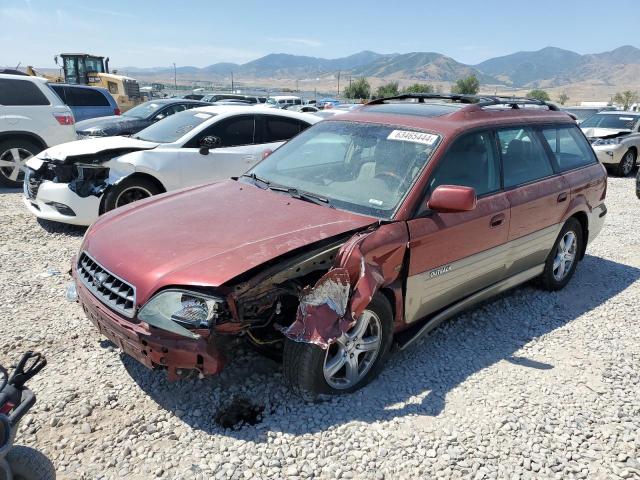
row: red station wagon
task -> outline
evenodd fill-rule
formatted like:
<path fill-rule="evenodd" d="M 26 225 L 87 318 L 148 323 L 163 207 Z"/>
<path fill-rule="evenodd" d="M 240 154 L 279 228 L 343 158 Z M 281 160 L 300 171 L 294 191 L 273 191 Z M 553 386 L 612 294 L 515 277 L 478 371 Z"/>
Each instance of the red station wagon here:
<path fill-rule="evenodd" d="M 606 172 L 574 120 L 551 105 L 529 99 L 423 94 L 377 100 L 351 112 L 322 121 L 289 141 L 240 178 L 161 195 L 120 208 L 100 218 L 87 232 L 73 266 L 74 285 L 83 310 L 99 331 L 147 367 L 167 369 L 170 380 L 194 369 L 204 375 L 220 373 L 227 358 L 234 356 L 229 337 L 241 335 L 265 353 L 282 355 L 284 376 L 293 390 L 306 398 L 351 392 L 367 384 L 381 369 L 394 341 L 403 348 L 447 318 L 476 303 L 534 278 L 544 290 L 561 290 L 571 278 L 587 246 L 601 230 L 605 215 Z"/>

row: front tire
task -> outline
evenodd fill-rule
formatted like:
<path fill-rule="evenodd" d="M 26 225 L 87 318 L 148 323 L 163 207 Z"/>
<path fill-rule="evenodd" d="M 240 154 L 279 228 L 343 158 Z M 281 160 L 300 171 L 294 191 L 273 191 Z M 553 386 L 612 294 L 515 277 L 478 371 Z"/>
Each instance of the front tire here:
<path fill-rule="evenodd" d="M 546 261 L 544 270 L 540 278 L 540 284 L 543 289 L 549 291 L 556 291 L 565 287 L 575 272 L 583 244 L 583 234 L 582 227 L 579 221 L 572 217 L 565 223 Z"/>
<path fill-rule="evenodd" d="M 116 185 L 106 194 L 104 204 L 104 213 L 114 209 L 157 194 L 162 192 L 155 183 L 147 178 L 137 177 L 133 176 L 125 179 Z"/>
<path fill-rule="evenodd" d="M 637 155 L 635 150 L 629 149 L 622 158 L 619 164 L 616 166 L 615 171 L 616 175 L 622 177 L 627 177 L 632 171 L 635 166 L 636 160 Z"/>
<path fill-rule="evenodd" d="M 19 139 L 7 140 L 0 143 L 0 184 L 9 187 L 21 187 L 24 177 L 23 169 L 27 160 L 42 151 L 42 148 L 30 141 Z"/>
<path fill-rule="evenodd" d="M 42 453 L 37 450 L 24 446 L 14 446 L 7 454 L 6 459 L 10 466 L 14 480 L 55 480 L 56 476 L 55 468 L 50 460 Z"/>
<path fill-rule="evenodd" d="M 393 317 L 390 304 L 384 296 L 378 293 L 373 298 L 352 329 L 325 350 L 316 345 L 286 339 L 283 356 L 283 367 L 285 379 L 292 391 L 306 400 L 315 400 L 320 395 L 337 395 L 351 393 L 365 386 L 379 374 L 389 353 L 392 339 Z"/>

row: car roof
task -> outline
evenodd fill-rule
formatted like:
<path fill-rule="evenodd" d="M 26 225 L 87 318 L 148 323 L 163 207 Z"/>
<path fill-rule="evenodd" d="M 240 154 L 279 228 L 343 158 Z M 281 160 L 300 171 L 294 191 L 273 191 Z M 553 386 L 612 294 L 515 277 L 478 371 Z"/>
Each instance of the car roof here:
<path fill-rule="evenodd" d="M 455 101 L 442 101 L 447 98 L 431 98 L 425 94 L 421 100 L 419 95 L 411 98 L 417 98 L 421 101 L 394 101 L 393 97 L 388 103 L 383 99 L 374 101 L 340 115 L 326 117 L 326 121 L 349 121 L 387 124 L 434 131 L 445 135 L 468 129 L 501 125 L 551 122 L 560 123 L 575 124 L 575 120 L 565 112 L 557 111 L 555 106 L 529 99 L 508 100 L 504 103 L 496 97 L 448 96 L 462 99 L 462 103 Z"/>
<path fill-rule="evenodd" d="M 640 112 L 629 111 L 623 110 L 608 110 L 604 111 L 600 111 L 594 115 L 616 115 L 635 116 L 640 116 Z"/>
<path fill-rule="evenodd" d="M 152 102 L 153 103 L 163 104 L 182 103 L 192 103 L 200 105 L 204 105 L 207 103 L 200 100 L 187 99 L 183 98 L 162 98 L 160 99 L 156 99 L 150 100 L 144 103 Z"/>
<path fill-rule="evenodd" d="M 6 74 L 0 74 L 0 78 L 4 79 L 23 80 L 38 82 L 43 83 L 47 83 L 49 82 L 46 78 L 42 77 L 26 75 Z"/>
<path fill-rule="evenodd" d="M 260 106 L 256 104 L 246 106 L 242 105 L 215 105 L 199 107 L 191 109 L 191 111 L 218 115 L 229 114 L 261 114 L 283 116 L 294 118 L 308 120 L 317 118 L 313 115 L 308 113 L 291 111 Z"/>
<path fill-rule="evenodd" d="M 79 88 L 84 89 L 95 90 L 99 90 L 103 92 L 108 92 L 108 89 L 102 87 L 85 85 L 69 84 L 64 83 L 50 82 L 50 86 L 54 87 L 58 86 L 65 87 Z"/>

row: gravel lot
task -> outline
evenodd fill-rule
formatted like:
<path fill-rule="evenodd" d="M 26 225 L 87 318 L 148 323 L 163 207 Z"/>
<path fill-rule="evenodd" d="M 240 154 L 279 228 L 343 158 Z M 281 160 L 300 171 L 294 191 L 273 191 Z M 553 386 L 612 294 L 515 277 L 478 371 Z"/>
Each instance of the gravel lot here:
<path fill-rule="evenodd" d="M 559 478 L 640 478 L 640 202 L 635 198 L 633 178 L 609 180 L 607 223 L 566 290 L 550 295 L 528 285 L 450 321 L 406 352 L 395 353 L 381 376 L 361 392 L 317 405 L 305 404 L 284 389 L 279 365 L 242 348 L 221 377 L 168 383 L 163 372 L 150 372 L 119 353 L 110 343 L 100 337 L 84 317 L 79 306 L 63 299 L 70 259 L 79 246 L 84 230 L 38 223 L 23 207 L 18 191 L 0 191 L 0 363 L 8 365 L 27 349 L 41 350 L 49 360 L 48 368 L 30 384 L 38 395 L 38 403 L 23 424 L 17 442 L 39 448 L 52 458 L 61 478 L 362 478 L 366 479 L 399 478 Z M 215 413 L 235 396 L 244 396 L 265 407 L 264 420 L 256 425 L 228 431 L 214 423 Z"/>

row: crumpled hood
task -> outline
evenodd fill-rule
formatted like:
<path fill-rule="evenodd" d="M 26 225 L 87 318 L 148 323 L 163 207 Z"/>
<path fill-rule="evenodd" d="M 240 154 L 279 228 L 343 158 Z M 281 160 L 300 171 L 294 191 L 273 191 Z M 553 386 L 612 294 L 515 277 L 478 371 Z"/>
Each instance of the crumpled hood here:
<path fill-rule="evenodd" d="M 157 147 L 159 143 L 150 142 L 139 140 L 129 137 L 102 137 L 63 143 L 47 149 L 35 156 L 42 160 L 58 160 L 63 161 L 71 157 L 77 157 L 113 151 L 124 151 L 128 152 L 138 150 L 145 150 Z"/>
<path fill-rule="evenodd" d="M 583 128 L 582 130 L 587 138 L 599 138 L 614 137 L 629 134 L 631 130 L 625 130 L 605 128 Z"/>
<path fill-rule="evenodd" d="M 142 304 L 159 289 L 169 285 L 220 286 L 249 270 L 295 249 L 376 223 L 376 219 L 309 203 L 250 185 L 229 180 L 223 182 L 161 195 L 117 209 L 101 217 L 87 232 L 82 248 L 105 268 L 135 286 L 138 305 Z"/>

